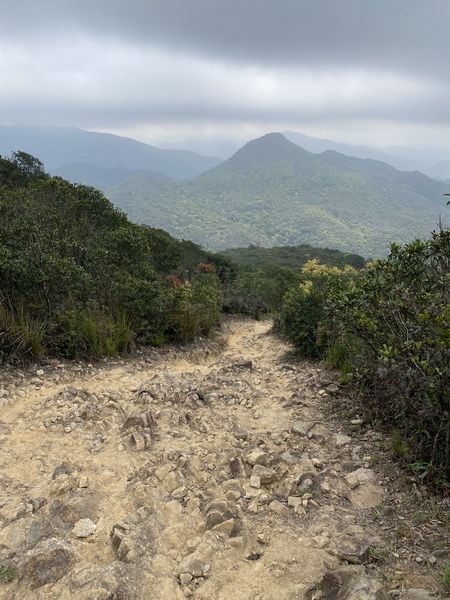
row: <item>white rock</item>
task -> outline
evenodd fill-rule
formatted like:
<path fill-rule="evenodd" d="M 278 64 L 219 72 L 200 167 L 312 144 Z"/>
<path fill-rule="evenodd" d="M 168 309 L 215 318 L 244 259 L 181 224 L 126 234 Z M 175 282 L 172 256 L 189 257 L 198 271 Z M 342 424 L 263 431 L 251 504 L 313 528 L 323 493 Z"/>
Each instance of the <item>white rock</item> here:
<path fill-rule="evenodd" d="M 184 558 L 181 562 L 178 569 L 178 574 L 180 575 L 185 573 L 189 573 L 194 577 L 199 577 L 203 574 L 208 563 L 202 558 L 194 553 Z"/>
<path fill-rule="evenodd" d="M 331 439 L 331 443 L 337 448 L 339 448 L 349 444 L 353 440 L 349 436 L 342 434 L 334 434 Z"/>
<path fill-rule="evenodd" d="M 250 486 L 257 489 L 260 489 L 261 485 L 261 481 L 260 477 L 256 475 L 252 475 L 250 478 Z"/>
<path fill-rule="evenodd" d="M 179 576 L 180 581 L 181 585 L 185 585 L 189 584 L 192 580 L 193 578 L 191 574 L 189 573 L 181 573 Z"/>
<path fill-rule="evenodd" d="M 86 517 L 85 519 L 81 519 L 75 523 L 74 528 L 73 526 L 72 532 L 75 537 L 82 538 L 86 538 L 94 534 L 97 528 L 96 524 Z"/>
<path fill-rule="evenodd" d="M 265 452 L 260 449 L 255 449 L 247 455 L 246 460 L 249 464 L 253 466 L 257 464 L 267 466 L 269 455 Z"/>

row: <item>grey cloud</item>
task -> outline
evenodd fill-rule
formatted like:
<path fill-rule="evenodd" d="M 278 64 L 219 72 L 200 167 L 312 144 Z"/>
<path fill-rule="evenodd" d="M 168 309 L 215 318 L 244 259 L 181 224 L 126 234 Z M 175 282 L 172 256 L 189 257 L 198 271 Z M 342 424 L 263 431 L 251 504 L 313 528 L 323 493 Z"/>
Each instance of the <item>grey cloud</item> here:
<path fill-rule="evenodd" d="M 233 62 L 269 65 L 335 65 L 339 67 L 365 67 L 442 75 L 448 72 L 450 4 L 447 0 L 295 0 L 131 0 L 125 2 L 121 0 L 44 0 L 40 2 L 18 0 L 9 7 L 2 26 L 4 36 L 21 29 L 28 36 L 31 29 L 37 33 L 73 35 L 83 31 L 99 38 L 124 38 L 135 44 L 161 45 L 171 50 L 208 56 L 215 59 Z"/>
<path fill-rule="evenodd" d="M 446 135 L 450 121 L 450 34 L 450 0 L 257 0 L 66 0 L 15 0 L 3 13 L 0 22 L 1 121 L 6 124 L 21 123 L 72 125 L 84 128 L 135 132 L 139 140 L 140 131 L 180 131 L 180 139 L 225 130 L 257 131 L 296 129 L 320 123 L 323 128 L 340 123 L 378 133 L 382 122 L 386 132 L 410 128 L 426 132 L 427 126 Z"/>

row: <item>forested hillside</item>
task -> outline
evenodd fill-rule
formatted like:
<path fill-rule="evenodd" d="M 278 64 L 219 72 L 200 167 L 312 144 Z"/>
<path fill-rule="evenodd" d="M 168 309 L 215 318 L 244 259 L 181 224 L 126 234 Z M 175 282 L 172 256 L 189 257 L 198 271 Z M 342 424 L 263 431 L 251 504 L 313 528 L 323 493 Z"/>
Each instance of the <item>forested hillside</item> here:
<path fill-rule="evenodd" d="M 424 237 L 435 227 L 441 217 L 445 221 L 449 213 L 441 196 L 447 189 L 446 184 L 431 179 L 417 172 L 402 172 L 382 162 L 352 158 L 331 151 L 318 155 L 311 154 L 285 139 L 281 134 L 274 133 L 250 142 L 224 163 L 191 180 L 180 182 L 162 182 L 144 175 L 136 175 L 107 192 L 108 198 L 134 221 L 156 225 L 179 237 L 188 238 L 214 251 L 253 244 L 264 247 L 305 244 L 321 247 L 330 247 L 368 257 L 386 257 L 391 242 L 404 242 L 415 236 Z"/>
<path fill-rule="evenodd" d="M 127 352 L 135 342 L 160 345 L 165 339 L 187 340 L 200 333 L 207 334 L 218 321 L 222 304 L 219 274 L 226 281 L 229 261 L 222 257 L 215 257 L 194 244 L 176 240 L 162 230 L 134 224 L 94 188 L 71 184 L 61 178 L 48 176 L 41 161 L 23 152 L 15 152 L 11 159 L 0 159 L 0 282 L 0 361 L 37 357 L 46 354 L 64 356 L 114 355 Z"/>

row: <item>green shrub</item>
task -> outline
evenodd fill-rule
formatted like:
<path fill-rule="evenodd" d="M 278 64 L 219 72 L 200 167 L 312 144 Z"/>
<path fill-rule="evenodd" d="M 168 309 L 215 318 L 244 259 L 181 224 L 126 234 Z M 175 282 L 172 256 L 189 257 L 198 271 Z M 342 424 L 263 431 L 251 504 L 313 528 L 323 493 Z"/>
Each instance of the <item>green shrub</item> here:
<path fill-rule="evenodd" d="M 202 264 L 192 284 L 188 282 L 182 283 L 177 276 L 169 276 L 170 288 L 167 292 L 167 298 L 169 307 L 168 332 L 171 338 L 183 342 L 191 340 L 198 335 L 210 335 L 212 328 L 220 322 L 222 303 L 222 291 L 219 279 L 215 273 L 213 265 Z"/>
<path fill-rule="evenodd" d="M 297 285 L 300 281 L 300 276 L 289 269 L 275 264 L 268 264 L 259 269 L 248 266 L 240 266 L 235 278 L 225 286 L 224 299 L 224 310 L 230 313 L 245 314 L 257 318 L 266 313 L 272 312 L 276 317 L 282 306 L 285 293 L 293 286 Z"/>
<path fill-rule="evenodd" d="M 341 291 L 349 289 L 358 276 L 358 272 L 353 267 L 347 266 L 341 269 L 320 264 L 317 260 L 310 260 L 301 269 L 302 281 L 298 286 L 290 289 L 286 294 L 280 316 L 280 329 L 304 355 L 311 358 L 324 358 L 330 346 L 334 344 L 336 340 L 331 340 L 332 324 L 326 311 L 327 303 L 333 300 Z M 338 349 L 334 347 L 334 353 Z"/>
<path fill-rule="evenodd" d="M 348 349 L 354 373 L 365 390 L 364 406 L 370 415 L 389 430 L 396 430 L 411 452 L 411 460 L 420 465 L 423 474 L 439 484 L 450 480 L 450 247 L 450 230 L 441 230 L 426 241 L 417 240 L 402 247 L 393 244 L 388 259 L 374 262 L 351 290 L 341 294 L 339 299 L 330 304 L 329 318 L 333 323 L 338 338 Z M 352 342 L 356 337 L 359 344 L 357 353 L 352 348 Z"/>

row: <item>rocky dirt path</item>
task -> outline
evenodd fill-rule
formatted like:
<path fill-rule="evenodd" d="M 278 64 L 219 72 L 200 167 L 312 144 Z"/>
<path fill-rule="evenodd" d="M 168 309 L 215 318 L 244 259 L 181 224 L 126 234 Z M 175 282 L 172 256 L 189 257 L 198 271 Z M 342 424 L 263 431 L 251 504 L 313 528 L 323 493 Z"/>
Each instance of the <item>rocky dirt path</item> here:
<path fill-rule="evenodd" d="M 330 374 L 310 363 L 291 361 L 288 346 L 269 332 L 271 323 L 232 319 L 224 325 L 226 343 L 206 341 L 186 349 L 153 351 L 132 362 L 110 361 L 100 365 L 58 364 L 35 368 L 32 374 L 5 371 L 0 382 L 0 599 L 160 600 L 256 600 L 408 598 L 414 600 L 439 597 L 436 572 L 448 559 L 448 539 L 435 511 L 417 523 L 412 520 L 419 509 L 409 502 L 416 492 L 421 507 L 426 502 L 415 485 L 406 493 L 394 487 L 394 468 L 379 468 L 372 452 L 377 438 L 352 414 L 345 425 L 329 408 L 340 391 Z M 435 594 L 411 588 L 434 588 Z"/>

